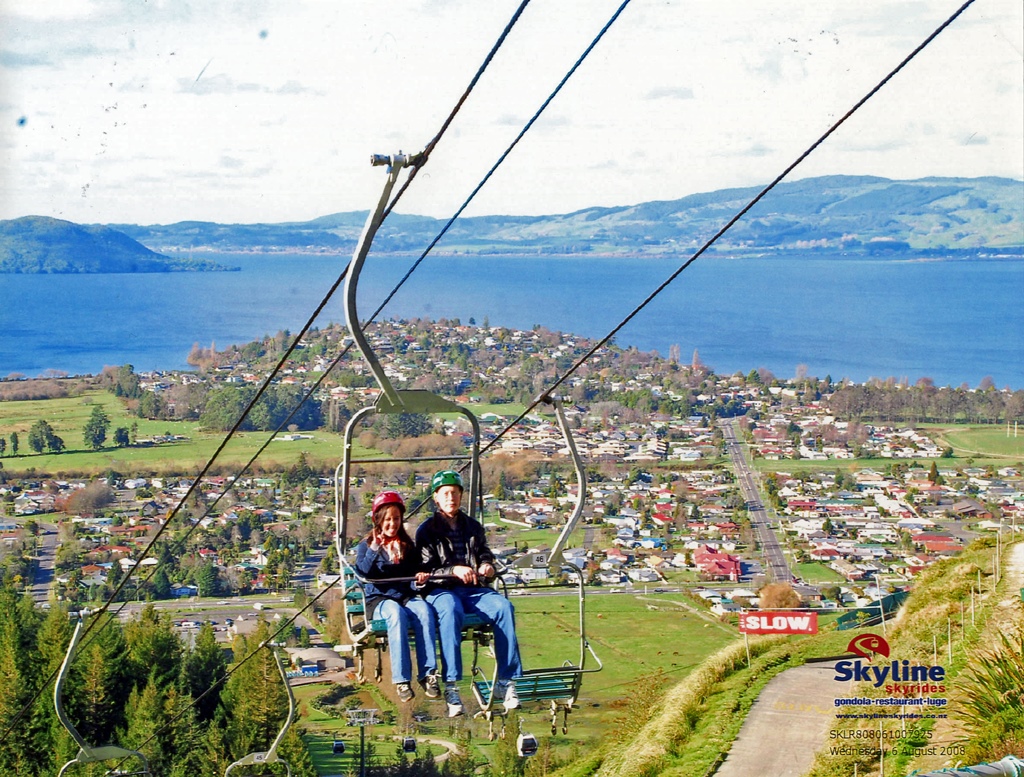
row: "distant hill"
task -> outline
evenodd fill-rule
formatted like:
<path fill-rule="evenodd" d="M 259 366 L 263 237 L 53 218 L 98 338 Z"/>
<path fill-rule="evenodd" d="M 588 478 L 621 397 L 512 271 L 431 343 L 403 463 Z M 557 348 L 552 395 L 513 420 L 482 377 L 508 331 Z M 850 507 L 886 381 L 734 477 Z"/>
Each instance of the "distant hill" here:
<path fill-rule="evenodd" d="M 0 222 L 0 273 L 40 274 L 63 273 L 127 273 L 224 270 L 228 268 L 211 261 L 170 258 L 154 252 L 122 232 L 108 227 L 79 225 L 71 222 L 47 217 L 30 216 Z"/>
<path fill-rule="evenodd" d="M 877 177 L 829 176 L 782 183 L 716 243 L 716 253 L 739 254 L 819 251 L 847 255 L 1022 253 L 1024 245 L 1024 182 L 1000 178 L 929 178 L 901 182 Z M 503 254 L 602 254 L 640 256 L 687 253 L 702 245 L 760 190 L 760 186 L 716 191 L 672 200 L 617 207 L 594 207 L 567 214 L 544 216 L 489 216 L 458 219 L 436 248 L 436 253 Z M 185 222 L 164 226 L 117 225 L 121 231 L 156 250 L 269 251 L 347 253 L 354 248 L 366 216 L 366 211 L 333 214 L 307 222 L 243 225 Z M 394 213 L 389 217 L 375 243 L 375 250 L 386 252 L 420 252 L 441 229 L 443 220 Z"/>

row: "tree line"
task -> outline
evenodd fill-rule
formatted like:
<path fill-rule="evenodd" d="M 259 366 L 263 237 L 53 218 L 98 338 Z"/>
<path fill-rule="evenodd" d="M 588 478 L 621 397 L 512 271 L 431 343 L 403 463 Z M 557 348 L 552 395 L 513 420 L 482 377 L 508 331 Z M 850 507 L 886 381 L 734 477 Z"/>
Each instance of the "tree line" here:
<path fill-rule="evenodd" d="M 839 387 L 825 399 L 830 410 L 838 416 L 850 420 L 892 423 L 963 423 L 996 424 L 1024 421 L 1024 390 L 1000 391 L 990 385 L 973 391 L 967 388 L 937 387 L 926 379 L 913 386 L 902 386 L 892 381 L 844 385 Z"/>
<path fill-rule="evenodd" d="M 231 763 L 249 753 L 267 750 L 279 731 L 287 710 L 287 698 L 273 654 L 260 646 L 272 635 L 265 622 L 249 637 L 237 636 L 232 646 L 234 668 L 208 624 L 201 628 L 192 647 L 183 645 L 170 621 L 147 605 L 138 618 L 123 625 L 111 616 L 95 626 L 74 657 L 61 697 L 67 715 L 86 742 L 93 746 L 112 743 L 144 753 L 155 775 L 166 777 L 220 777 Z M 50 777 L 75 756 L 79 748 L 57 718 L 47 682 L 64 659 L 73 629 L 67 610 L 55 606 L 45 614 L 33 607 L 32 599 L 6 587 L 0 589 L 0 708 L 0 773 L 36 777 Z M 296 777 L 318 777 L 298 729 L 291 728 L 278 749 Z M 113 763 L 78 767 L 77 774 L 103 774 Z"/>

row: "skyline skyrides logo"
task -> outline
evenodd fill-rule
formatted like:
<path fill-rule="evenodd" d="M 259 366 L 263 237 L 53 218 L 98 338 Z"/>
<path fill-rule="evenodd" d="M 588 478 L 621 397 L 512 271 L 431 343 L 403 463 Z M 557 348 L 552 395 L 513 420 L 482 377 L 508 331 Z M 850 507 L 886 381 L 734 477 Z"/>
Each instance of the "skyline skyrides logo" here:
<path fill-rule="evenodd" d="M 854 660 L 841 660 L 836 663 L 834 680 L 838 682 L 867 682 L 889 694 L 904 696 L 945 692 L 945 668 L 940 665 L 913 664 L 907 659 L 891 661 L 885 664 L 872 664 L 875 656 L 890 657 L 890 646 L 885 638 L 875 634 L 862 634 L 852 639 L 848 645 L 847 652 L 857 656 Z"/>

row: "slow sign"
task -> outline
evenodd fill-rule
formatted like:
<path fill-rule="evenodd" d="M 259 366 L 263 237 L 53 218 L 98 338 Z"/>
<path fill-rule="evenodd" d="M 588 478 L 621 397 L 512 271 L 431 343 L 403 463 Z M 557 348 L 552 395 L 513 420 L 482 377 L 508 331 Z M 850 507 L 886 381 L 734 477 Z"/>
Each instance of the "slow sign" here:
<path fill-rule="evenodd" d="M 747 634 L 814 634 L 818 633 L 817 613 L 771 612 L 758 612 L 740 613 L 739 618 L 739 632 Z"/>

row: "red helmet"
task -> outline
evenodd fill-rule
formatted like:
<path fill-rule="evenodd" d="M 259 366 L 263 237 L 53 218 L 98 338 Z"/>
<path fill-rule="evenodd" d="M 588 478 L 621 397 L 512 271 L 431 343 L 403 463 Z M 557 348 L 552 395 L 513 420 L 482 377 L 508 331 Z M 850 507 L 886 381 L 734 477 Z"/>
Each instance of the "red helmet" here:
<path fill-rule="evenodd" d="M 372 505 L 372 512 L 376 513 L 379 508 L 388 505 L 397 505 L 400 509 L 403 515 L 405 511 L 405 504 L 401 495 L 395 491 L 383 491 L 374 498 Z"/>

